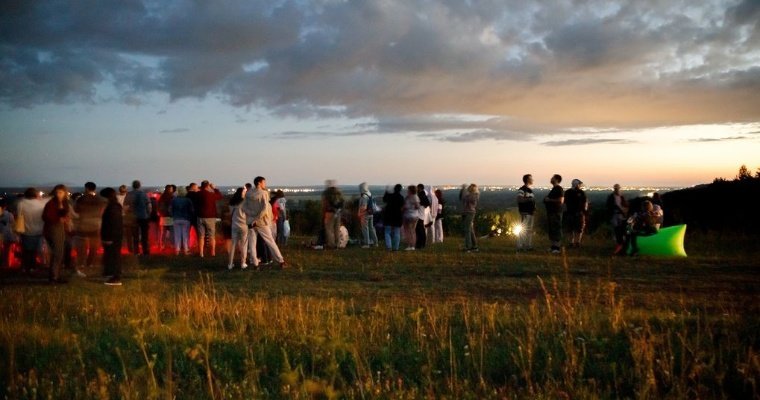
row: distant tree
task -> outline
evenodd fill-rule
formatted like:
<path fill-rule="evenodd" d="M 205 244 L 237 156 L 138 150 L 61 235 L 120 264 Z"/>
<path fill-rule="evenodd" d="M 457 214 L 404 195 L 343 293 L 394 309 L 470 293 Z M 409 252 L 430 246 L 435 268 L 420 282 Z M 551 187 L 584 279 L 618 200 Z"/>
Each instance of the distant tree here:
<path fill-rule="evenodd" d="M 720 177 L 716 177 L 715 179 L 714 177 L 713 183 L 723 183 L 727 181 L 725 178 Z"/>
<path fill-rule="evenodd" d="M 760 179 L 760 166 L 759 168 L 758 166 L 757 171 L 755 175 L 755 179 Z"/>
<path fill-rule="evenodd" d="M 737 176 L 736 176 L 735 180 L 746 180 L 751 179 L 753 178 L 746 165 L 742 165 L 739 169 Z"/>

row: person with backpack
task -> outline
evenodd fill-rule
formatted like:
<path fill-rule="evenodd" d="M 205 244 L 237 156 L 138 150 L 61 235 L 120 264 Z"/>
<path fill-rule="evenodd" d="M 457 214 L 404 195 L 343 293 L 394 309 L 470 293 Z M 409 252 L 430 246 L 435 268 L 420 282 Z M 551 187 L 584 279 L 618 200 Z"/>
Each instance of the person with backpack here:
<path fill-rule="evenodd" d="M 358 216 L 361 227 L 363 242 L 362 248 L 369 248 L 372 246 L 378 246 L 378 240 L 374 225 L 375 202 L 370 191 L 367 183 L 364 182 L 359 185 L 360 195 L 358 210 Z"/>
<path fill-rule="evenodd" d="M 337 249 L 337 240 L 340 236 L 341 216 L 342 209 L 344 205 L 344 199 L 341 191 L 337 188 L 337 184 L 335 180 L 326 180 L 326 188 L 322 195 L 322 203 L 323 219 L 325 230 L 325 234 L 326 248 Z"/>
<path fill-rule="evenodd" d="M 621 187 L 618 183 L 613 186 L 613 192 L 607 197 L 606 206 L 610 218 L 610 222 L 615 236 L 616 246 L 613 254 L 616 255 L 622 254 L 626 240 L 626 233 L 628 208 L 628 202 L 621 191 Z"/>

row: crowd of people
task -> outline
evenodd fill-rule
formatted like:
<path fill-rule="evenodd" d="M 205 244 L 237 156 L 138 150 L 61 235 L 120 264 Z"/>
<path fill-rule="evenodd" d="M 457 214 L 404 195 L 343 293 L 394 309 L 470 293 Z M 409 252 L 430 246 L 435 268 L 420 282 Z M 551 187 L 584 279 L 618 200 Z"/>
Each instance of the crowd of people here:
<path fill-rule="evenodd" d="M 11 243 L 19 242 L 21 270 L 29 273 L 41 262 L 48 265 L 50 282 L 66 282 L 62 272 L 65 266 L 78 276 L 85 277 L 96 267 L 97 254 L 102 247 L 103 274 L 107 285 L 121 285 L 121 254 L 127 252 L 144 257 L 151 254 L 151 229 L 160 253 L 172 249 L 174 255 L 190 255 L 194 237 L 199 258 L 217 256 L 217 229 L 220 225 L 227 243 L 228 269 L 234 269 L 236 256 L 241 269 L 275 263 L 282 269 L 288 266 L 279 247 L 287 245 L 290 228 L 286 200 L 283 191 L 269 192 L 265 177 L 258 176 L 250 183 L 236 189 L 226 207 L 218 207 L 225 197 L 209 180 L 180 187 L 168 184 L 160 195 L 146 193 L 137 179 L 132 184 L 132 191 L 123 185 L 117 189 L 105 188 L 98 193 L 96 183 L 86 182 L 83 193 L 71 196 L 66 185 L 56 185 L 47 199 L 35 188 L 28 188 L 15 205 L 15 212 L 10 212 L 8 200 L 0 201 L 0 238 L 2 242 L 2 267 L 9 264 Z M 378 247 L 380 243 L 375 227 L 375 217 L 381 220 L 385 249 L 392 251 L 405 251 L 423 250 L 427 245 L 443 242 L 446 204 L 441 190 L 420 184 L 404 188 L 401 184 L 385 187 L 381 207 L 365 182 L 359 185 L 359 198 L 354 211 L 359 222 L 362 248 Z M 543 199 L 551 254 L 561 253 L 563 228 L 570 230 L 569 247 L 581 247 L 589 206 L 581 179 L 574 179 L 566 191 L 561 185 L 562 177 L 556 173 L 550 178 L 551 189 Z M 656 233 L 662 223 L 663 212 L 659 194 L 641 203 L 640 209 L 632 209 L 616 183 L 606 202 L 616 242 L 614 254 L 625 254 L 624 249 L 631 248 L 634 255 L 638 252 L 637 237 Z M 322 227 L 316 248 L 335 249 L 345 246 L 347 235 L 342 223 L 346 202 L 335 181 L 328 180 L 322 196 Z M 531 251 L 536 209 L 532 175 L 526 173 L 516 194 L 521 228 L 517 236 L 517 251 Z M 465 252 L 479 252 L 475 223 L 480 194 L 477 184 L 462 185 L 459 195 Z"/>

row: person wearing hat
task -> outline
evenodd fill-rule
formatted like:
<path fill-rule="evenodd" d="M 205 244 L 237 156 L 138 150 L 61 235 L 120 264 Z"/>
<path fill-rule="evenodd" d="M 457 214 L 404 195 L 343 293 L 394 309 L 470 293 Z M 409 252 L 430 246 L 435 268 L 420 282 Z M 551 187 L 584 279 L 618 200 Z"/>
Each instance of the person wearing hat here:
<path fill-rule="evenodd" d="M 570 247 L 576 248 L 580 247 L 586 223 L 586 217 L 588 210 L 588 202 L 587 197 L 582 188 L 583 182 L 578 179 L 573 179 L 571 185 L 572 187 L 565 192 L 565 202 L 566 210 L 565 217 L 571 232 L 571 240 Z"/>

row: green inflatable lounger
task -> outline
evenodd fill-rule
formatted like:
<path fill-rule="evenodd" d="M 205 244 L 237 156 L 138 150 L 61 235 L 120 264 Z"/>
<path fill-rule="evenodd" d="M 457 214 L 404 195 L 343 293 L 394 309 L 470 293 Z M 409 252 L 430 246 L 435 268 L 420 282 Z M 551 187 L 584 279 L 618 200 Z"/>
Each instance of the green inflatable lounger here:
<path fill-rule="evenodd" d="M 669 227 L 661 228 L 656 234 L 648 236 L 638 236 L 637 241 L 640 255 L 678 257 L 687 257 L 684 247 L 684 241 L 686 229 L 686 225 L 682 224 Z M 628 255 L 632 252 L 632 248 L 628 248 Z"/>

